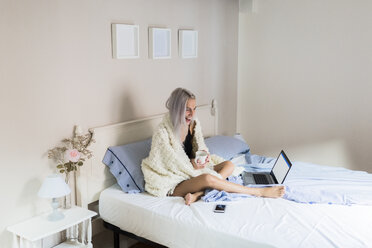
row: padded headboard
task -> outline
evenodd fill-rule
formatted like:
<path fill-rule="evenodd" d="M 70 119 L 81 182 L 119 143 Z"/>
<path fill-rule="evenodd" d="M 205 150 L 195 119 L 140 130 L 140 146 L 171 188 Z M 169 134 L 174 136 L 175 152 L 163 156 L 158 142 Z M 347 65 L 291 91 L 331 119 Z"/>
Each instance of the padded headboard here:
<path fill-rule="evenodd" d="M 77 189 L 76 193 L 77 199 L 77 205 L 88 208 L 88 204 L 98 201 L 100 192 L 116 183 L 115 179 L 110 173 L 107 167 L 101 162 L 108 147 L 126 144 L 146 139 L 152 136 L 154 130 L 161 121 L 164 114 L 155 115 L 155 116 L 99 127 L 88 129 L 95 141 L 89 148 L 93 153 L 93 157 L 82 166 L 78 171 L 76 179 Z M 216 135 L 218 130 L 217 124 L 218 120 L 217 104 L 214 99 L 211 104 L 197 106 L 197 116 L 201 123 L 203 133 L 205 137 Z"/>

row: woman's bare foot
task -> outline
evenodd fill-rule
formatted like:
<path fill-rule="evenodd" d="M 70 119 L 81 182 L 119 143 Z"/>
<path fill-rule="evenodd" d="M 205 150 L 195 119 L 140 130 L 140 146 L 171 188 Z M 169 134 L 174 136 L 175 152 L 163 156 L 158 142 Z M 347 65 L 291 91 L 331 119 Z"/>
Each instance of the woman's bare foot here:
<path fill-rule="evenodd" d="M 188 205 L 189 205 L 194 202 L 198 200 L 198 196 L 195 195 L 191 193 L 189 193 L 184 197 L 185 201 L 185 204 Z"/>
<path fill-rule="evenodd" d="M 273 186 L 275 187 L 259 188 L 259 196 L 264 197 L 277 198 L 282 197 L 285 193 L 285 187 L 283 186 Z"/>

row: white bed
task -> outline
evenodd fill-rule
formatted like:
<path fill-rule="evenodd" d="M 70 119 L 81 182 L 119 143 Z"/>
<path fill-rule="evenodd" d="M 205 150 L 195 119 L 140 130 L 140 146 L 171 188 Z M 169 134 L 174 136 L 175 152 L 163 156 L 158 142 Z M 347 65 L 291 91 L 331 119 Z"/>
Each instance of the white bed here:
<path fill-rule="evenodd" d="M 168 247 L 372 247 L 372 206 L 350 206 L 319 204 L 302 204 L 282 199 L 250 198 L 232 202 L 225 202 L 227 208 L 224 214 L 212 212 L 216 203 L 208 203 L 199 201 L 187 207 L 181 197 L 172 197 L 156 198 L 145 193 L 137 194 L 127 194 L 120 189 L 106 167 L 101 161 L 106 151 L 107 147 L 129 143 L 150 137 L 154 129 L 161 119 L 162 115 L 158 115 L 149 118 L 91 129 L 96 141 L 92 147 L 95 156 L 87 166 L 83 166 L 77 178 L 78 192 L 78 203 L 85 207 L 99 199 L 99 210 L 101 218 L 118 234 L 124 232 L 129 235 L 134 235 Z M 203 133 L 207 136 L 215 135 L 217 131 L 216 103 L 198 107 L 198 115 L 203 127 Z"/>
<path fill-rule="evenodd" d="M 139 194 L 126 194 L 115 184 L 101 193 L 100 202 L 100 213 L 103 219 L 121 229 L 169 247 L 371 247 L 372 243 L 371 234 L 371 224 L 372 216 L 371 207 L 363 206 L 350 206 L 319 204 L 302 204 L 282 199 L 252 198 L 231 202 L 223 202 L 228 205 L 224 214 L 212 212 L 216 203 L 197 202 L 187 207 L 182 198 L 178 197 L 155 198 L 145 193 Z"/>

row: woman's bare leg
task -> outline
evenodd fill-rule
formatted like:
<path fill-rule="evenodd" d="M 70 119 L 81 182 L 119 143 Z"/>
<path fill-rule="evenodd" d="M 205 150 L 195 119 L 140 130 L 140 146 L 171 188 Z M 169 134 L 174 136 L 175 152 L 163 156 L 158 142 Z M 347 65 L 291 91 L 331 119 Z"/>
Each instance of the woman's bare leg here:
<path fill-rule="evenodd" d="M 239 193 L 257 196 L 264 197 L 269 197 L 273 198 L 282 197 L 285 192 L 284 186 L 279 186 L 260 188 L 252 188 L 229 182 L 225 180 L 221 179 L 209 174 L 204 174 L 197 177 L 192 178 L 182 182 L 176 187 L 173 193 L 173 196 L 180 196 L 185 197 L 188 193 L 193 192 L 203 192 L 207 188 L 211 188 L 228 192 L 233 193 Z"/>
<path fill-rule="evenodd" d="M 230 161 L 225 161 L 221 163 L 214 166 L 214 170 L 221 175 L 223 179 L 226 179 L 227 177 L 231 175 L 231 174 L 234 169 L 234 164 Z M 198 200 L 204 195 L 204 191 L 199 191 L 194 193 L 192 192 L 187 193 L 184 197 L 186 205 L 189 205 L 194 202 Z"/>
<path fill-rule="evenodd" d="M 225 161 L 221 163 L 214 166 L 214 170 L 221 175 L 223 179 L 225 179 L 231 175 L 234 169 L 234 165 L 235 166 L 231 161 Z"/>

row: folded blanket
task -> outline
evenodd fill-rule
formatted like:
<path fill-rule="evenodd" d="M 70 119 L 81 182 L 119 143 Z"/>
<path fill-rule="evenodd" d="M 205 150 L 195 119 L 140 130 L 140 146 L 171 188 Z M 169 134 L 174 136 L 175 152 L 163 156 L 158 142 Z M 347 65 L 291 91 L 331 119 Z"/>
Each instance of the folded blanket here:
<path fill-rule="evenodd" d="M 337 204 L 348 205 L 356 204 L 363 205 L 372 205 L 372 175 L 366 172 L 349 170 L 344 168 L 338 167 L 323 166 L 307 163 L 295 162 L 284 183 L 286 189 L 286 193 L 283 198 L 297 202 L 310 204 L 315 203 Z M 207 202 L 216 201 L 231 201 L 254 196 L 232 193 L 222 192 L 215 190 L 207 192 L 202 199 Z M 245 165 L 245 170 L 250 171 L 261 172 L 270 171 L 274 163 L 267 164 Z M 246 185 L 252 187 L 265 187 L 269 185 Z M 242 180 L 232 179 L 236 183 L 242 184 Z"/>

